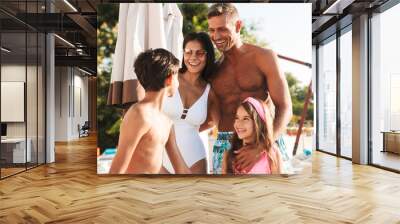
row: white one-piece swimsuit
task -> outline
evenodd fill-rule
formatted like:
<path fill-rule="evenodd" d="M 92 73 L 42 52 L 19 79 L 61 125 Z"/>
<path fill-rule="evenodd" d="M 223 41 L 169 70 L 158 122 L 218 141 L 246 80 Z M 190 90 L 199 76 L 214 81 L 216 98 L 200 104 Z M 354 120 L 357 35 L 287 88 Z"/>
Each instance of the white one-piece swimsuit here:
<path fill-rule="evenodd" d="M 199 131 L 200 125 L 204 123 L 207 117 L 208 96 L 210 88 L 210 84 L 207 85 L 203 93 L 190 108 L 184 108 L 180 94 L 178 90 L 176 92 L 172 97 L 166 97 L 163 103 L 163 110 L 173 121 L 177 146 L 187 166 L 190 167 L 201 159 L 207 158 L 206 148 L 200 136 Z M 163 166 L 171 173 L 175 173 L 167 155 L 164 151 L 163 160 Z"/>

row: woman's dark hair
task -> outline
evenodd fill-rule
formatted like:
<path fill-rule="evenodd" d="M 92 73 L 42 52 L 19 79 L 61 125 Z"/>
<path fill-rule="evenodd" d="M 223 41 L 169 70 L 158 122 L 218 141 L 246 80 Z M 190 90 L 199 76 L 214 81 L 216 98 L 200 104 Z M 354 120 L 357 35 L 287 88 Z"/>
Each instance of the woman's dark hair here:
<path fill-rule="evenodd" d="M 278 161 L 274 161 L 274 158 L 271 158 L 271 154 L 270 150 L 272 146 L 273 142 L 273 121 L 271 112 L 268 106 L 261 100 L 257 99 L 261 104 L 264 108 L 266 121 L 264 122 L 260 117 L 255 109 L 251 103 L 247 102 L 242 102 L 238 107 L 243 107 L 245 111 L 249 114 L 253 122 L 254 126 L 256 138 L 255 145 L 261 145 L 265 148 L 270 159 L 272 163 L 276 163 Z M 227 173 L 234 173 L 232 167 L 232 163 L 235 158 L 236 154 L 234 154 L 234 151 L 239 149 L 243 147 L 243 142 L 238 136 L 235 131 L 231 139 L 231 148 L 228 153 L 228 160 Z"/>
<path fill-rule="evenodd" d="M 214 48 L 210 38 L 207 33 L 203 32 L 193 32 L 186 35 L 183 42 L 183 49 L 185 49 L 187 43 L 191 41 L 199 41 L 206 53 L 206 63 L 205 67 L 202 72 L 201 76 L 205 81 L 209 82 L 216 69 L 215 56 Z M 187 68 L 184 62 L 184 59 L 182 59 L 182 66 L 179 72 L 182 73 L 187 72 Z"/>

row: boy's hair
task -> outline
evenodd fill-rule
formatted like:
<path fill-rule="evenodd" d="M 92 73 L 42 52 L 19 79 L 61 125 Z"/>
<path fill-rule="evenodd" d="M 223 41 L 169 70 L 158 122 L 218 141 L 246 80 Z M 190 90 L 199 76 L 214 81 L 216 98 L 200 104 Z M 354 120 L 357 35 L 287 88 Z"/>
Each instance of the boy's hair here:
<path fill-rule="evenodd" d="M 139 54 L 134 64 L 134 70 L 137 76 L 140 83 L 146 91 L 158 91 L 165 87 L 165 81 L 172 73 L 177 72 L 179 65 L 179 61 L 173 54 L 168 51 L 164 49 L 159 48 L 154 50 L 150 49 L 145 51 Z"/>
<path fill-rule="evenodd" d="M 225 15 L 229 17 L 230 18 L 238 18 L 239 16 L 238 12 L 235 6 L 231 3 L 218 3 L 211 5 L 208 11 L 207 17 L 209 18 L 217 16 Z"/>

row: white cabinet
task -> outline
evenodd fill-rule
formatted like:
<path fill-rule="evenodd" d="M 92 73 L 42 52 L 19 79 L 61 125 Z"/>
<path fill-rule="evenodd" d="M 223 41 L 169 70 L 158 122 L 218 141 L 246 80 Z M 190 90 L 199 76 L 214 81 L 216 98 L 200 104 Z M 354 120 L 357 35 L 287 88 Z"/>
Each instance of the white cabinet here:
<path fill-rule="evenodd" d="M 1 140 L 2 148 L 5 147 L 12 150 L 12 163 L 21 163 L 30 162 L 33 160 L 31 159 L 32 155 L 31 152 L 32 142 L 30 138 L 29 137 L 25 143 L 25 138 L 6 138 L 8 139 L 3 139 Z M 25 152 L 25 145 L 27 141 L 27 147 Z"/>

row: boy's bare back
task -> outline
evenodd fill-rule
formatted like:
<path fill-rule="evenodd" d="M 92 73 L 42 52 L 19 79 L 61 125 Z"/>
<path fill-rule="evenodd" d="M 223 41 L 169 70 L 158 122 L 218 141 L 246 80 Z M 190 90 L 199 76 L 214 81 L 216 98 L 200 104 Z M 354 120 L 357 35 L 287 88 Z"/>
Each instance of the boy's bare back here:
<path fill-rule="evenodd" d="M 150 102 L 139 102 L 131 107 L 125 115 L 121 125 L 118 149 L 109 173 L 145 174 L 158 174 L 162 165 L 162 157 L 163 151 L 168 140 L 172 124 L 172 121 Z"/>

